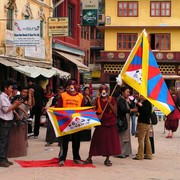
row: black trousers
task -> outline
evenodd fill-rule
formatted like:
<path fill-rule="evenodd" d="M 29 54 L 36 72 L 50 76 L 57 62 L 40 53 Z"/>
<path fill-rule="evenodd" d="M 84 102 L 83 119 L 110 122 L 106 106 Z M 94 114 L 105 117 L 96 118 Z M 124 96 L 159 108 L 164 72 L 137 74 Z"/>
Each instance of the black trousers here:
<path fill-rule="evenodd" d="M 61 160 L 65 161 L 67 156 L 68 148 L 68 144 L 71 138 L 72 142 L 72 148 L 73 156 L 73 160 L 81 160 L 79 153 L 80 146 L 81 136 L 81 132 L 76 132 L 78 133 L 72 133 L 74 134 L 62 136 L 62 138 L 60 150 L 59 156 L 60 161 L 63 161 Z"/>
<path fill-rule="evenodd" d="M 40 107 L 34 106 L 32 109 L 32 117 L 34 115 L 35 116 L 34 127 L 34 136 L 38 136 L 39 135 L 40 123 L 40 117 L 42 113 L 42 107 Z"/>
<path fill-rule="evenodd" d="M 8 143 L 10 129 L 11 129 L 13 121 L 7 121 L 0 119 L 0 162 L 8 160 L 7 159 Z"/>

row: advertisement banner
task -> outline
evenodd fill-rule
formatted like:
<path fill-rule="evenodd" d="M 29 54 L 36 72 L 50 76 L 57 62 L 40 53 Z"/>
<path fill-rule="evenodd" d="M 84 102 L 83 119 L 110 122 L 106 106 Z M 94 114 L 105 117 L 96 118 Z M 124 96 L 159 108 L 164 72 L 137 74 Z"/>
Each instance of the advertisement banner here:
<path fill-rule="evenodd" d="M 49 37 L 62 36 L 68 36 L 68 17 L 59 17 L 57 18 L 49 18 L 48 21 L 49 28 L 48 31 Z"/>
<path fill-rule="evenodd" d="M 14 45 L 17 46 L 35 46 L 40 45 L 40 20 L 14 20 Z"/>
<path fill-rule="evenodd" d="M 99 14 L 98 11 L 99 13 L 98 8 L 98 2 L 100 1 L 94 0 L 84 0 L 82 4 L 82 25 L 85 26 L 94 26 L 98 25 L 98 18 Z"/>
<path fill-rule="evenodd" d="M 44 40 L 41 39 L 40 42 L 40 46 L 33 47 L 29 46 L 30 47 L 25 47 L 25 57 L 28 57 L 36 59 L 43 59 L 43 61 L 46 57 L 45 56 L 45 49 Z"/>
<path fill-rule="evenodd" d="M 98 22 L 98 18 L 97 20 L 98 14 L 98 10 L 94 9 L 95 10 L 83 10 L 82 25 L 85 26 L 96 26 Z"/>

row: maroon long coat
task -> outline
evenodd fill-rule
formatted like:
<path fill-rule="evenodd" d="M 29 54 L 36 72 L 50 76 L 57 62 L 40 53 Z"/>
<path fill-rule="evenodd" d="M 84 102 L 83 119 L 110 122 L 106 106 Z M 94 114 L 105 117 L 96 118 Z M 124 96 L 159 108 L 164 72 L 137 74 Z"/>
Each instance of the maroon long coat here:
<path fill-rule="evenodd" d="M 92 138 L 90 148 L 89 155 L 94 156 L 106 156 L 122 154 L 121 153 L 120 143 L 116 126 L 116 116 L 110 109 L 110 107 L 107 107 L 105 111 L 101 120 L 101 125 L 96 127 Z M 100 100 L 101 107 L 103 110 L 106 105 L 106 102 L 104 102 Z M 116 103 L 116 102 L 112 97 L 111 103 L 115 105 Z M 97 100 L 96 101 L 97 103 Z"/>

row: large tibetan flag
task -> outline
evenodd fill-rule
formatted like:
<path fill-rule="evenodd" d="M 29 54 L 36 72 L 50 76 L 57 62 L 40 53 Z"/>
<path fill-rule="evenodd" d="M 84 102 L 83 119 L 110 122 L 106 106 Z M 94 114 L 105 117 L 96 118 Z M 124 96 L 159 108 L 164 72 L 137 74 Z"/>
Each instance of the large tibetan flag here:
<path fill-rule="evenodd" d="M 47 112 L 50 120 L 53 126 L 56 136 L 57 137 L 63 136 L 64 135 L 71 134 L 80 131 L 90 128 L 94 126 L 97 126 L 101 124 L 93 108 L 94 107 L 80 107 L 78 108 L 48 108 Z"/>
<path fill-rule="evenodd" d="M 156 107 L 160 110 L 166 115 L 167 115 L 172 111 L 174 110 L 174 102 L 169 92 L 165 82 L 159 69 L 155 58 L 149 46 L 149 44 L 147 34 L 145 30 L 143 30 L 138 39 L 127 60 L 122 70 L 120 75 L 123 81 L 126 83 L 142 95 L 148 100 Z"/>

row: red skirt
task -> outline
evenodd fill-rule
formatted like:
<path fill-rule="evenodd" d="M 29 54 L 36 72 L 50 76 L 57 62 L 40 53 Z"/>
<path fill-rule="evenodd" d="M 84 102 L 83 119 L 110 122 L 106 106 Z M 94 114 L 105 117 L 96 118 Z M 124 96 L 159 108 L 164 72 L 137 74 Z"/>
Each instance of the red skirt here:
<path fill-rule="evenodd" d="M 97 126 L 94 132 L 91 142 L 89 155 L 94 156 L 108 156 L 121 154 L 120 139 L 119 141 L 118 133 L 116 127 L 117 126 L 104 126 L 100 125 L 102 126 Z"/>
<path fill-rule="evenodd" d="M 167 118 L 167 120 L 165 122 L 165 126 L 166 130 L 172 130 L 172 132 L 178 131 L 177 130 L 179 124 L 179 120 L 174 120 Z"/>

